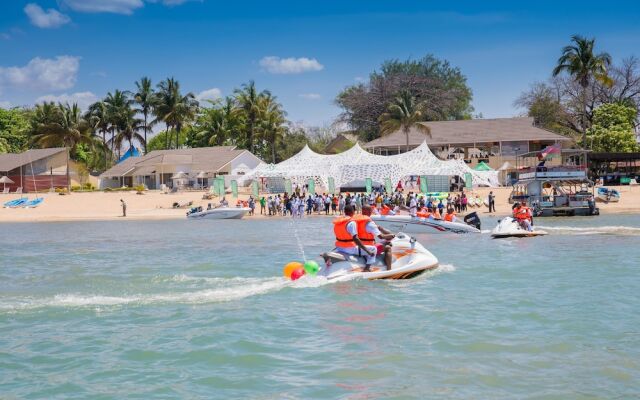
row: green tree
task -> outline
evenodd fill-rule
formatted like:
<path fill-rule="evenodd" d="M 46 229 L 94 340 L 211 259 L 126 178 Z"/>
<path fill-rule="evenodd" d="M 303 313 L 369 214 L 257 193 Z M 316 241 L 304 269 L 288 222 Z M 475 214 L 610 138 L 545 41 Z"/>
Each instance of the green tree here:
<path fill-rule="evenodd" d="M 632 152 L 640 150 L 636 139 L 634 128 L 634 122 L 637 116 L 635 108 L 619 103 L 609 103 L 601 106 L 594 110 L 593 123 L 586 133 L 587 140 L 591 145 L 591 150 L 599 152 Z"/>
<path fill-rule="evenodd" d="M 106 116 L 109 126 L 109 130 L 111 134 L 111 138 L 108 142 L 110 149 L 110 159 L 113 159 L 113 156 L 116 149 L 115 145 L 116 137 L 125 128 L 127 116 L 129 115 L 133 102 L 129 97 L 127 91 L 115 90 L 113 93 L 109 92 L 104 100 L 106 106 Z"/>
<path fill-rule="evenodd" d="M 174 138 L 176 133 L 175 130 L 164 130 L 155 135 L 149 139 L 148 146 L 148 151 L 150 152 L 156 150 L 162 150 L 166 149 L 166 144 L 167 138 Z M 186 126 L 180 133 L 178 139 L 178 148 L 183 147 L 187 145 L 187 138 L 193 134 L 191 126 Z"/>
<path fill-rule="evenodd" d="M 424 120 L 423 113 L 424 103 L 419 103 L 413 95 L 408 91 L 403 91 L 398 95 L 388 107 L 388 110 L 379 117 L 381 126 L 381 134 L 386 135 L 401 130 L 405 134 L 406 142 L 406 151 L 409 151 L 409 133 L 412 128 L 431 137 L 431 132 L 429 127 L 420 123 Z"/>
<path fill-rule="evenodd" d="M 147 135 L 149 127 L 148 118 L 149 115 L 152 111 L 155 103 L 156 97 L 153 89 L 151 79 L 144 77 L 135 83 L 137 89 L 135 94 L 133 96 L 135 102 L 139 105 L 137 111 L 142 114 L 144 119 L 143 123 L 144 137 L 143 142 L 145 155 L 147 152 Z"/>
<path fill-rule="evenodd" d="M 35 145 L 42 148 L 59 147 L 66 147 L 71 155 L 75 154 L 79 145 L 85 145 L 90 148 L 93 148 L 101 142 L 94 134 L 90 124 L 83 116 L 81 110 L 77 105 L 45 103 L 36 107 L 31 127 L 32 131 L 31 141 Z M 67 161 L 67 177 L 68 189 L 70 189 L 69 165 Z"/>
<path fill-rule="evenodd" d="M 30 111 L 18 108 L 8 109 L 9 110 L 0 108 L 0 153 L 6 152 L 13 153 L 18 153 L 27 149 L 29 139 L 28 135 L 29 131 L 29 125 Z"/>
<path fill-rule="evenodd" d="M 287 131 L 285 113 L 282 109 L 281 105 L 276 101 L 276 98 L 269 93 L 265 93 L 260 97 L 258 107 L 260 111 L 259 116 L 258 131 L 263 142 L 267 143 L 271 151 L 271 159 L 274 164 L 276 161 L 276 149 L 277 145 L 281 144 L 284 137 Z M 261 158 L 266 159 L 263 153 Z"/>
<path fill-rule="evenodd" d="M 439 60 L 430 54 L 421 59 L 403 61 L 395 60 L 385 61 L 379 70 L 370 74 L 368 81 L 347 87 L 336 97 L 336 103 L 344 110 L 339 119 L 349 124 L 363 140 L 371 140 L 380 136 L 380 116 L 388 111 L 388 106 L 404 91 L 408 91 L 420 102 L 425 102 L 422 118 L 423 121 L 434 120 L 447 120 L 470 119 L 473 113 L 471 89 L 467 85 L 466 78 L 458 68 L 452 66 L 445 60 Z"/>
<path fill-rule="evenodd" d="M 168 131 L 174 129 L 176 136 L 176 148 L 180 147 L 180 133 L 183 127 L 194 120 L 198 111 L 198 103 L 193 93 L 189 93 L 182 95 L 179 82 L 173 78 L 169 78 L 158 84 L 158 91 L 156 96 L 154 112 L 156 116 L 156 122 L 164 122 Z M 166 136 L 166 147 L 170 148 L 171 137 Z"/>
<path fill-rule="evenodd" d="M 270 93 L 267 91 L 258 92 L 255 85 L 255 83 L 252 79 L 248 84 L 243 84 L 241 88 L 234 91 L 235 96 L 235 100 L 237 104 L 236 113 L 239 119 L 244 122 L 244 135 L 246 142 L 244 147 L 248 149 L 253 153 L 255 149 L 255 137 L 260 111 L 260 98 Z"/>
<path fill-rule="evenodd" d="M 564 47 L 556 66 L 553 70 L 553 76 L 557 76 L 566 71 L 582 88 L 581 99 L 583 114 L 582 112 L 580 124 L 583 135 L 583 147 L 587 148 L 586 135 L 586 131 L 588 127 L 587 108 L 587 90 L 590 85 L 592 80 L 594 79 L 607 85 L 611 85 L 611 80 L 607 74 L 607 70 L 611 63 L 611 56 L 605 52 L 596 54 L 594 49 L 595 45 L 595 39 L 587 39 L 579 35 L 575 35 L 571 37 L 572 44 Z"/>

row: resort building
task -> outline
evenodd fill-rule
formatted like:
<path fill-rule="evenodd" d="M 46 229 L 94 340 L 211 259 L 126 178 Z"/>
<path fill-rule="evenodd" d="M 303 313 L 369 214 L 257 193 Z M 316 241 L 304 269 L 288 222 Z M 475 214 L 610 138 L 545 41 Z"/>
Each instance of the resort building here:
<path fill-rule="evenodd" d="M 72 184 L 79 182 L 79 175 L 74 163 L 68 159 L 68 150 L 64 148 L 48 148 L 46 149 L 33 149 L 20 153 L 12 153 L 0 154 L 0 175 L 5 176 L 14 183 L 6 183 L 5 187 L 11 192 L 30 192 L 56 189 L 68 187 L 68 175 Z M 69 176 L 67 172 L 67 165 L 69 165 Z"/>
<path fill-rule="evenodd" d="M 138 185 L 143 185 L 150 189 L 190 187 L 209 187 L 209 180 L 219 176 L 225 176 L 225 180 L 240 178 L 259 165 L 262 161 L 250 152 L 246 150 L 240 150 L 233 146 L 220 146 L 216 147 L 192 148 L 183 149 L 150 151 L 147 155 L 139 157 L 130 157 L 112 167 L 100 175 L 100 189 L 126 186 L 131 187 Z"/>
<path fill-rule="evenodd" d="M 527 117 L 482 119 L 424 122 L 431 130 L 431 134 L 427 135 L 413 128 L 409 133 L 409 149 L 415 148 L 425 141 L 435 155 L 442 159 L 461 159 L 473 169 L 482 161 L 493 169 L 509 169 L 515 166 L 517 155 L 540 150 L 550 145 L 559 144 L 568 144 L 571 139 L 535 126 L 533 118 Z M 397 131 L 364 144 L 362 147 L 375 154 L 386 155 L 400 154 L 407 151 L 405 132 Z"/>

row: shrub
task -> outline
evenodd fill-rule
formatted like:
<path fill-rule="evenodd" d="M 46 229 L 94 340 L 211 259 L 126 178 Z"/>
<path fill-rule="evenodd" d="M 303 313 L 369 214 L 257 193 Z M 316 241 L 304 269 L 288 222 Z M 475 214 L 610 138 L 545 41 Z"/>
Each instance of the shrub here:
<path fill-rule="evenodd" d="M 142 185 L 138 185 L 134 187 L 134 190 L 138 192 L 142 192 L 145 191 L 145 186 L 141 184 Z"/>

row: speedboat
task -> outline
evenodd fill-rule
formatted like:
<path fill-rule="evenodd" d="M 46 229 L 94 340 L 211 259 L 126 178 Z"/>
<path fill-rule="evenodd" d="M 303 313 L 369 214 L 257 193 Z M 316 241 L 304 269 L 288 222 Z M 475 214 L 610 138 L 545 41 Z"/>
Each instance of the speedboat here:
<path fill-rule="evenodd" d="M 364 272 L 365 263 L 363 257 L 348 255 L 339 252 L 335 249 L 322 255 L 326 264 L 319 270 L 318 275 L 334 281 L 345 281 L 357 278 L 373 280 L 384 279 L 391 279 L 396 280 L 413 278 L 427 271 L 437 269 L 439 260 L 430 252 L 413 238 L 403 233 L 398 233 L 392 241 L 392 254 L 393 260 L 391 269 L 387 271 L 383 253 L 377 256 L 375 264 L 371 266 L 370 272 Z"/>
<path fill-rule="evenodd" d="M 596 194 L 596 199 L 599 201 L 608 203 L 609 202 L 618 202 L 621 196 L 619 191 L 615 189 L 608 188 L 604 187 L 598 187 Z"/>
<path fill-rule="evenodd" d="M 480 222 L 476 213 L 471 213 L 465 217 L 465 222 L 450 222 L 438 219 L 428 218 L 413 217 L 409 215 L 375 215 L 371 217 L 374 222 L 385 228 L 395 232 L 405 232 L 413 234 L 428 233 L 480 233 Z"/>
<path fill-rule="evenodd" d="M 251 209 L 246 207 L 222 207 L 207 209 L 202 209 L 202 207 L 193 207 L 187 214 L 187 218 L 196 219 L 242 219 L 245 215 L 251 211 Z"/>
<path fill-rule="evenodd" d="M 530 237 L 547 235 L 548 233 L 546 231 L 535 229 L 535 227 L 533 231 L 528 231 L 521 226 L 514 218 L 506 217 L 498 221 L 498 225 L 492 230 L 491 235 L 494 238 L 524 237 Z"/>

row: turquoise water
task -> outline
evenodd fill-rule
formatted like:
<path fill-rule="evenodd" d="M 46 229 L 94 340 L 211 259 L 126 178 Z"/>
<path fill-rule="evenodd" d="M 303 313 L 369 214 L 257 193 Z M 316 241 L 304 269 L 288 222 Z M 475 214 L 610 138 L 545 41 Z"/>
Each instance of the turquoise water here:
<path fill-rule="evenodd" d="M 299 221 L 131 221 L 0 225 L 3 255 L 0 264 L 0 399 L 160 399 L 173 398 L 326 399 L 417 398 L 468 399 L 623 399 L 640 397 L 640 216 L 603 216 L 591 219 L 549 219 L 537 221 L 552 233 L 545 237 L 516 240 L 491 240 L 489 235 L 427 235 L 418 237 L 441 261 L 441 269 L 411 281 L 382 282 L 357 281 L 329 284 L 319 278 L 287 282 L 279 276 L 284 263 L 319 254 L 331 243 L 329 219 L 321 218 Z M 495 226 L 495 220 L 484 220 L 483 230 Z"/>

